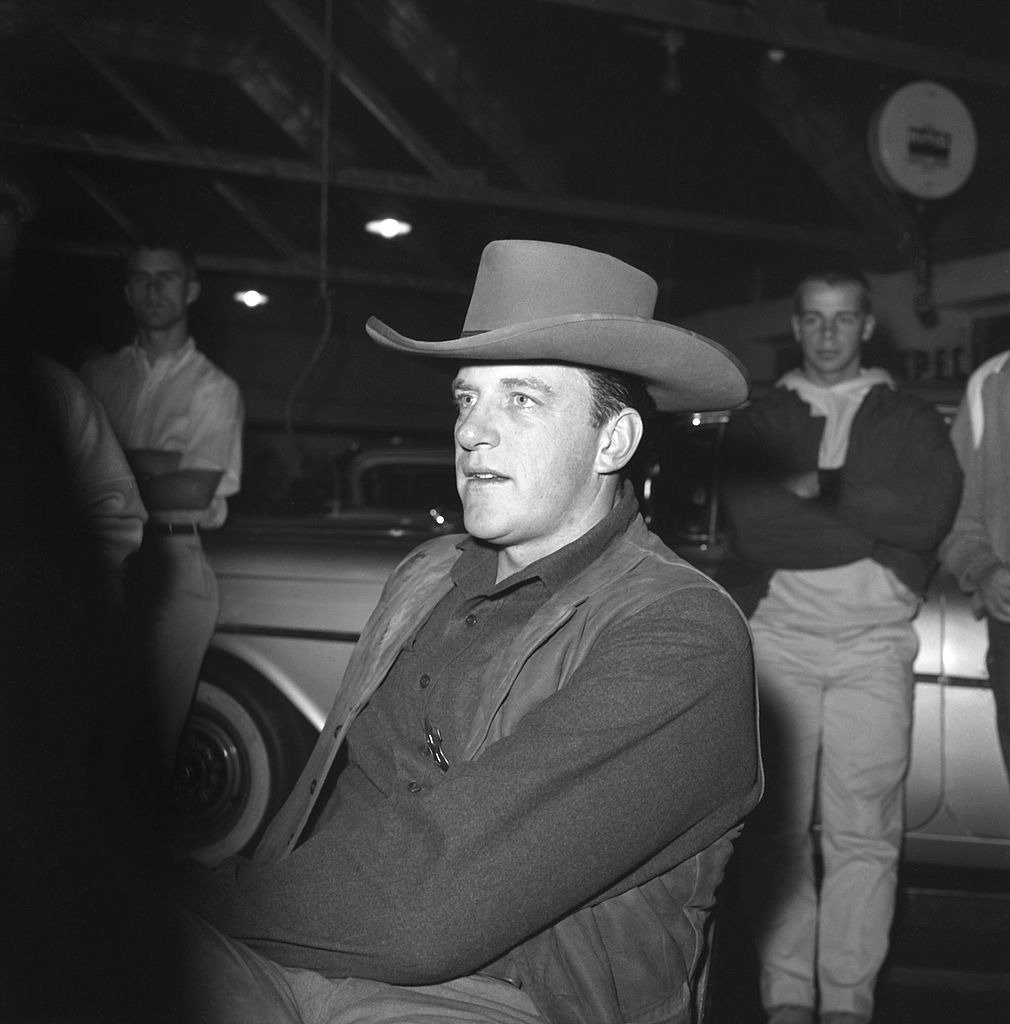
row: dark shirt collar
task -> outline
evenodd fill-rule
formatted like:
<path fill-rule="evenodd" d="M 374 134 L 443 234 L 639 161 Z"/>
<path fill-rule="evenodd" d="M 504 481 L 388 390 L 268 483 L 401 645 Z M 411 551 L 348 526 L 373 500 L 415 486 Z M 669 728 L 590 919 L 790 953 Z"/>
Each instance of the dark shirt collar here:
<path fill-rule="evenodd" d="M 498 548 L 469 536 L 458 545 L 462 553 L 450 572 L 452 580 L 465 596 L 472 597 L 497 594 L 533 579 L 539 579 L 549 592 L 555 592 L 593 562 L 615 538 L 626 531 L 638 510 L 638 505 L 632 484 L 625 480 L 615 506 L 602 520 L 577 539 L 496 584 Z"/>

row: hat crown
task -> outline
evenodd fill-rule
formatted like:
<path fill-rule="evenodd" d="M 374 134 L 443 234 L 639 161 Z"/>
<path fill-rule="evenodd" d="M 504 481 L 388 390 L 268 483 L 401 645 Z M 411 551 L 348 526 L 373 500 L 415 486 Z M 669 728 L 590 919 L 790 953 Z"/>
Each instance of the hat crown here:
<path fill-rule="evenodd" d="M 659 287 L 649 275 L 609 255 L 567 245 L 540 241 L 511 239 L 490 242 L 483 251 L 463 329 L 464 334 L 490 331 L 526 322 L 560 317 L 600 315 L 652 317 Z"/>

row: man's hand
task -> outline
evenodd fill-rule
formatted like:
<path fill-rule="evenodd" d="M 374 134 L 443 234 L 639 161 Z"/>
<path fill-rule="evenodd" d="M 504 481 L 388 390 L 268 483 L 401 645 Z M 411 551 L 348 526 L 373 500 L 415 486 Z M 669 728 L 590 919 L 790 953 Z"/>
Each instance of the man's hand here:
<path fill-rule="evenodd" d="M 988 615 L 1003 622 L 1010 622 L 1010 567 L 1002 564 L 992 569 L 982 577 L 978 584 L 978 591 Z"/>
<path fill-rule="evenodd" d="M 819 497 L 820 493 L 819 475 L 817 469 L 805 472 L 793 474 L 780 481 L 785 488 L 800 498 L 813 499 Z"/>

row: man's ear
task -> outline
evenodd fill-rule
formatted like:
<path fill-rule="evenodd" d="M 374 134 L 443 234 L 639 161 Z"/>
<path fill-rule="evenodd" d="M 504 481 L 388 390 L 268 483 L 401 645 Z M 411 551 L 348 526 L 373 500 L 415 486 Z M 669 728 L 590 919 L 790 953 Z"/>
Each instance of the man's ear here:
<path fill-rule="evenodd" d="M 596 462 L 596 470 L 602 474 L 612 474 L 624 468 L 631 459 L 638 447 L 643 435 L 644 426 L 641 415 L 635 409 L 625 408 L 609 420 L 601 430 L 601 443 Z"/>
<path fill-rule="evenodd" d="M 876 321 L 873 314 L 868 314 L 864 319 L 863 327 L 861 337 L 861 342 L 866 342 L 871 338 L 875 329 Z"/>
<path fill-rule="evenodd" d="M 794 315 L 791 318 L 792 333 L 795 341 L 801 342 L 800 320 L 798 316 Z"/>
<path fill-rule="evenodd" d="M 186 291 L 186 302 L 187 306 L 193 303 L 199 296 L 201 292 L 201 285 L 199 280 L 191 279 L 187 282 Z"/>

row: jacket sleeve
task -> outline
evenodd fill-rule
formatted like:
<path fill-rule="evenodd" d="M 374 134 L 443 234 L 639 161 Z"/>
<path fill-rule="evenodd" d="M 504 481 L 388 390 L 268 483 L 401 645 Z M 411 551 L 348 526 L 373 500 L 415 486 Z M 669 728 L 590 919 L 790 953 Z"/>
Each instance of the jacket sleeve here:
<path fill-rule="evenodd" d="M 886 394 L 886 400 L 875 402 L 876 415 L 855 421 L 840 484 L 836 513 L 840 519 L 875 543 L 919 553 L 934 552 L 951 526 L 960 497 L 962 474 L 943 417 L 915 396 Z"/>
<path fill-rule="evenodd" d="M 970 593 L 977 589 L 978 581 L 989 571 L 1002 563 L 993 547 L 984 520 L 984 499 L 982 475 L 982 446 L 976 448 L 972 443 L 969 413 L 966 401 L 962 401 L 951 430 L 951 439 L 964 472 L 964 486 L 959 507 L 950 533 L 940 546 L 940 557 L 943 564 L 957 579 L 962 589 Z"/>
<path fill-rule="evenodd" d="M 727 521 L 735 554 L 753 565 L 777 569 L 817 569 L 847 564 L 872 555 L 873 540 L 841 517 L 822 500 L 799 498 L 784 486 L 785 478 L 795 473 L 816 470 L 820 431 L 804 405 L 789 394 L 772 396 L 731 417 L 726 437 L 723 496 Z"/>
<path fill-rule="evenodd" d="M 311 967 L 329 975 L 373 978 L 399 984 L 429 983 L 475 971 L 596 896 L 662 851 L 676 865 L 727 833 L 755 805 L 760 787 L 750 645 L 745 624 L 732 604 L 715 589 L 695 587 L 670 593 L 606 631 L 560 690 L 530 709 L 512 733 L 490 745 L 474 760 L 457 763 L 416 792 L 401 785 L 379 797 L 344 771 L 339 813 L 286 858 L 267 866 L 231 863 L 201 878 L 189 878 L 184 901 L 225 933 L 244 939 L 279 962 Z"/>

